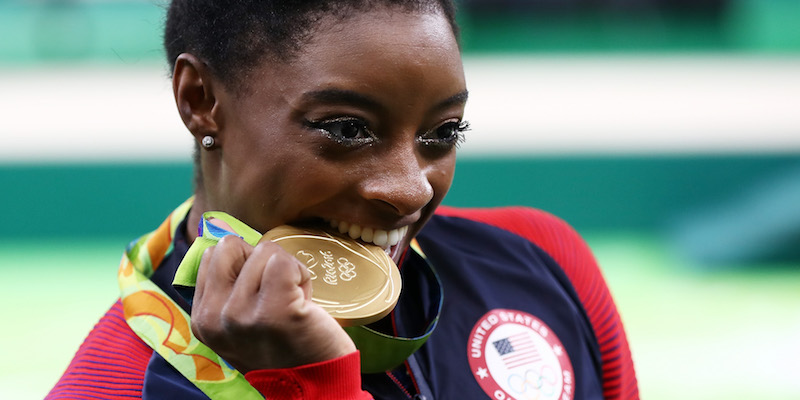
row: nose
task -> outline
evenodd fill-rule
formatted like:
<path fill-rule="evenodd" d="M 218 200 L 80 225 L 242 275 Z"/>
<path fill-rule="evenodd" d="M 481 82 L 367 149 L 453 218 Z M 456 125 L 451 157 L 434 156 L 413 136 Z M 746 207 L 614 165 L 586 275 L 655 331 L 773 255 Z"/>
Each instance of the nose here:
<path fill-rule="evenodd" d="M 362 198 L 380 204 L 391 212 L 402 216 L 414 214 L 419 211 L 433 199 L 435 193 L 429 177 L 431 167 L 420 158 L 413 149 L 395 149 L 386 152 L 385 157 L 378 157 L 370 170 L 366 174 L 360 185 L 360 194 Z"/>

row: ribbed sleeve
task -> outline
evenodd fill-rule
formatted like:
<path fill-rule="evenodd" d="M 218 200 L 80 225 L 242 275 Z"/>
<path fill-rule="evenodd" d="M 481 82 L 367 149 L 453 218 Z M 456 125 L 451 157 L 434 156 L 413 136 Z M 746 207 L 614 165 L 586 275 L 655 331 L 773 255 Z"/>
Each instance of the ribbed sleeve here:
<path fill-rule="evenodd" d="M 78 350 L 75 356 L 60 379 L 46 397 L 45 400 L 66 399 L 112 399 L 141 398 L 144 373 L 152 353 L 151 349 L 134 334 L 125 321 L 121 304 L 118 300 L 95 326 Z"/>
<path fill-rule="evenodd" d="M 361 389 L 360 362 L 359 353 L 357 351 L 348 355 L 332 360 L 291 368 L 267 370 L 258 370 L 247 373 L 246 378 L 254 387 L 271 400 L 312 400 L 316 399 L 337 400 L 367 400 L 373 397 Z"/>
<path fill-rule="evenodd" d="M 437 214 L 469 219 L 497 227 L 524 237 L 544 250 L 560 265 L 572 284 L 590 320 L 600 347 L 602 362 L 603 392 L 606 399 L 618 400 L 639 398 L 637 381 L 629 347 L 622 323 L 617 309 L 604 278 L 590 249 L 576 231 L 562 220 L 544 211 L 522 207 L 487 209 L 457 209 L 446 207 L 439 207 Z"/>

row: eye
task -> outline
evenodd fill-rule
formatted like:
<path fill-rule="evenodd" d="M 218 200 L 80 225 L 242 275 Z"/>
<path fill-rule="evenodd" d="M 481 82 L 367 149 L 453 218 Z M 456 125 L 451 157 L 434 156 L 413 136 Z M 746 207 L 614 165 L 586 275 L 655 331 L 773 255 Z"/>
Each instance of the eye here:
<path fill-rule="evenodd" d="M 458 147 L 457 146 L 464 141 L 464 134 L 469 128 L 469 124 L 467 121 L 451 120 L 443 123 L 435 128 L 430 130 L 419 136 L 418 141 L 425 145 L 446 148 Z"/>
<path fill-rule="evenodd" d="M 315 121 L 306 121 L 306 125 L 313 129 L 319 130 L 332 140 L 344 146 L 356 146 L 370 143 L 376 139 L 376 137 L 369 128 L 366 122 L 358 118 L 348 117 L 340 117 L 331 119 Z"/>

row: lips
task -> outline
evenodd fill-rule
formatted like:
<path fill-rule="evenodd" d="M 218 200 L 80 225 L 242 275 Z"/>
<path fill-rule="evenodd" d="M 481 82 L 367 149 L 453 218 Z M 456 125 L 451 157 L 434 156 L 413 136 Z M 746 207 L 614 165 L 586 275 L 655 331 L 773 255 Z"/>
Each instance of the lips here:
<path fill-rule="evenodd" d="M 397 229 L 388 230 L 376 229 L 369 227 L 363 227 L 357 224 L 349 223 L 344 221 L 330 220 L 329 222 L 331 227 L 338 230 L 342 234 L 347 234 L 350 238 L 377 245 L 385 250 L 388 250 L 402 241 L 408 231 L 409 226 L 405 226 Z"/>

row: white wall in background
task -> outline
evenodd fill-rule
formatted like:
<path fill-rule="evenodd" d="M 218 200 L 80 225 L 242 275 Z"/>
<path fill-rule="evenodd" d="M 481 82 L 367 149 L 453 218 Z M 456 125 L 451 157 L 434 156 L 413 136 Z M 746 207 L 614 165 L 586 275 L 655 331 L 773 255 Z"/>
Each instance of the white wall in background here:
<path fill-rule="evenodd" d="M 637 56 L 599 57 L 575 56 L 571 57 L 514 59 L 488 58 L 472 59 L 467 62 L 468 85 L 472 91 L 468 113 L 476 131 L 468 137 L 469 150 L 489 152 L 634 152 L 800 152 L 800 56 L 781 58 L 758 58 L 751 56 L 686 56 Z"/>
<path fill-rule="evenodd" d="M 489 154 L 510 154 L 704 152 L 800 152 L 800 56 L 766 57 L 719 55 L 601 55 L 593 56 L 470 57 L 465 60 L 470 98 L 466 116 L 473 128 L 461 150 L 464 155 Z M 191 157 L 191 140 L 176 112 L 165 68 L 158 63 L 131 66 L 79 65 L 0 70 L 0 162 L 167 160 L 186 161 Z"/>

